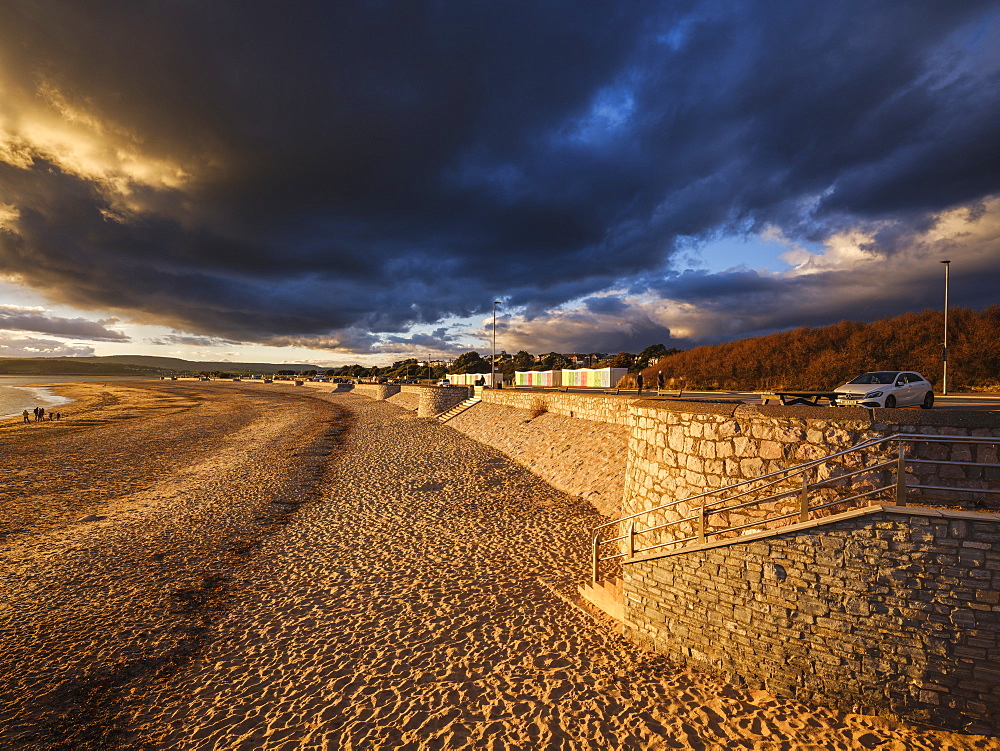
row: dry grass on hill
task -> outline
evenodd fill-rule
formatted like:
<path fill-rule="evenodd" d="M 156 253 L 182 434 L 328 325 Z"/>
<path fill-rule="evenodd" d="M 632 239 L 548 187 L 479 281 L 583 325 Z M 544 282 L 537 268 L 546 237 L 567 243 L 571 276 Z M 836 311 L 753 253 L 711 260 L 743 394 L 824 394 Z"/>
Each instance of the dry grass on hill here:
<path fill-rule="evenodd" d="M 868 323 L 847 321 L 819 328 L 802 327 L 798 329 L 711 346 L 699 347 L 666 357 L 642 373 L 647 384 L 656 383 L 656 373 L 662 372 L 666 383 L 672 388 L 746 390 L 771 389 L 798 389 L 821 390 L 833 388 L 861 373 L 872 370 L 916 370 L 934 383 L 940 382 L 942 371 L 943 312 L 927 310 Z M 1000 304 L 981 311 L 958 308 L 949 312 L 949 386 L 954 389 L 987 390 L 1000 386 Z"/>

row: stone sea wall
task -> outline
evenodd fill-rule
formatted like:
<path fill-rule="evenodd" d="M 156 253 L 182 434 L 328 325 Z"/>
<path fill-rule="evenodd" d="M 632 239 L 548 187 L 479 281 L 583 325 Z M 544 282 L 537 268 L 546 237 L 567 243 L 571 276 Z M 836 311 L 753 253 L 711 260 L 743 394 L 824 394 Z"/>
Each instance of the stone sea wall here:
<path fill-rule="evenodd" d="M 683 501 L 704 492 L 781 470 L 855 446 L 861 442 L 902 432 L 930 435 L 1000 436 L 1000 415 L 984 412 L 877 410 L 849 407 L 833 409 L 645 400 L 632 405 L 623 504 L 624 515 L 680 500 L 678 504 L 642 518 L 642 528 L 688 518 L 699 512 L 701 500 Z M 912 465 L 908 466 L 908 483 L 977 489 L 988 486 L 1000 470 L 966 469 L 955 465 Z M 959 461 L 996 462 L 996 447 L 925 443 L 907 451 L 916 458 Z M 896 458 L 897 445 L 888 444 L 849 455 L 820 468 L 810 480 L 833 479 L 850 471 Z M 751 507 L 710 517 L 717 527 L 745 524 L 797 508 L 797 497 L 793 496 L 766 506 Z M 893 467 L 857 475 L 853 480 L 819 492 L 819 499 L 828 502 L 891 483 Z M 688 537 L 696 532 L 694 519 L 643 540 L 643 545 L 661 542 L 670 537 Z M 947 495 L 948 501 L 975 501 L 991 508 L 992 496 L 971 493 Z M 801 477 L 769 489 L 768 493 L 796 489 Z M 871 503 L 864 498 L 838 506 L 839 511 Z"/>
<path fill-rule="evenodd" d="M 447 411 L 472 396 L 473 387 L 464 386 L 436 387 L 428 386 L 421 389 L 417 413 L 418 417 L 434 417 Z"/>
<path fill-rule="evenodd" d="M 707 546 L 625 566 L 623 584 L 626 634 L 632 639 L 674 659 L 694 665 L 712 667 L 755 688 L 848 711 L 891 716 L 979 733 L 1000 734 L 1000 515 L 898 507 L 849 512 L 812 529 L 796 529 L 749 540 Z"/>

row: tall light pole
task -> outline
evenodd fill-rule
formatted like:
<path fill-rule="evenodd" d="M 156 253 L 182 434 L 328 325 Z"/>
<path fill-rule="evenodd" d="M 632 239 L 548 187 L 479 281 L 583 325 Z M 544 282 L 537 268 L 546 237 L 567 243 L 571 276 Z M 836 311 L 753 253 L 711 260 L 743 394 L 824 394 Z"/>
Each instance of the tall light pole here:
<path fill-rule="evenodd" d="M 942 356 L 943 362 L 943 383 L 942 394 L 946 396 L 948 393 L 947 380 L 948 358 L 948 323 L 949 301 L 950 265 L 950 260 L 944 260 L 940 262 L 945 265 L 945 284 L 944 307 L 944 333 L 943 352 Z"/>
<path fill-rule="evenodd" d="M 493 327 L 492 331 L 493 337 L 493 349 L 491 363 L 491 371 L 490 388 L 496 388 L 496 335 L 496 314 L 497 306 L 502 303 L 499 301 L 493 301 Z"/>

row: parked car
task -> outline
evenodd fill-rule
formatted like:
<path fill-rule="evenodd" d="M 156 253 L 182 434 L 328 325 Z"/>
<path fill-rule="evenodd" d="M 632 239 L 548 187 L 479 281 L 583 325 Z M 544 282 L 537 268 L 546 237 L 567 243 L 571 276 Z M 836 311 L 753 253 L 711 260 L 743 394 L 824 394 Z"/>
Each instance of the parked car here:
<path fill-rule="evenodd" d="M 450 381 L 446 378 L 439 380 L 436 385 L 439 386 L 449 386 L 451 385 Z"/>
<path fill-rule="evenodd" d="M 922 409 L 930 409 L 934 402 L 933 386 L 920 374 L 910 371 L 878 371 L 865 373 L 836 389 L 837 397 L 836 403 L 841 406 L 856 406 L 882 408 L 913 406 L 919 405 Z"/>

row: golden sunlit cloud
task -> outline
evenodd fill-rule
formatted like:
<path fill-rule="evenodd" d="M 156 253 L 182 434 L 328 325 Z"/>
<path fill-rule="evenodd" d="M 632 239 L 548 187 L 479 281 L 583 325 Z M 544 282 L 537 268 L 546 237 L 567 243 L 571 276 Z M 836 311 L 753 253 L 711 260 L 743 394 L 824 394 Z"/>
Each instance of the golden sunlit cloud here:
<path fill-rule="evenodd" d="M 16 207 L 12 205 L 0 203 L 0 230 L 7 229 L 12 229 L 14 224 L 20 216 L 20 213 Z"/>
<path fill-rule="evenodd" d="M 964 206 L 939 213 L 928 230 L 908 237 L 904 247 L 890 254 L 894 273 L 907 276 L 909 270 L 942 258 L 954 250 L 974 260 L 991 256 L 996 260 L 996 250 L 1000 235 L 1000 197 L 992 197 L 985 200 L 974 210 Z M 879 246 L 878 229 L 862 231 L 851 231 L 834 234 L 828 238 L 822 251 L 816 254 L 798 246 L 780 257 L 794 267 L 783 275 L 789 277 L 838 270 L 858 271 L 883 266 L 887 263 L 887 253 Z M 890 223 L 883 223 L 882 227 L 890 227 Z"/>
<path fill-rule="evenodd" d="M 0 112 L 0 161 L 21 169 L 29 169 L 37 159 L 50 162 L 63 171 L 89 181 L 100 187 L 119 212 L 139 210 L 129 199 L 136 186 L 171 189 L 181 187 L 191 179 L 191 171 L 175 161 L 145 152 L 141 137 L 87 109 L 88 102 L 74 104 L 50 81 L 41 81 L 33 92 L 22 93 L 9 86 L 3 88 L 5 106 Z"/>

